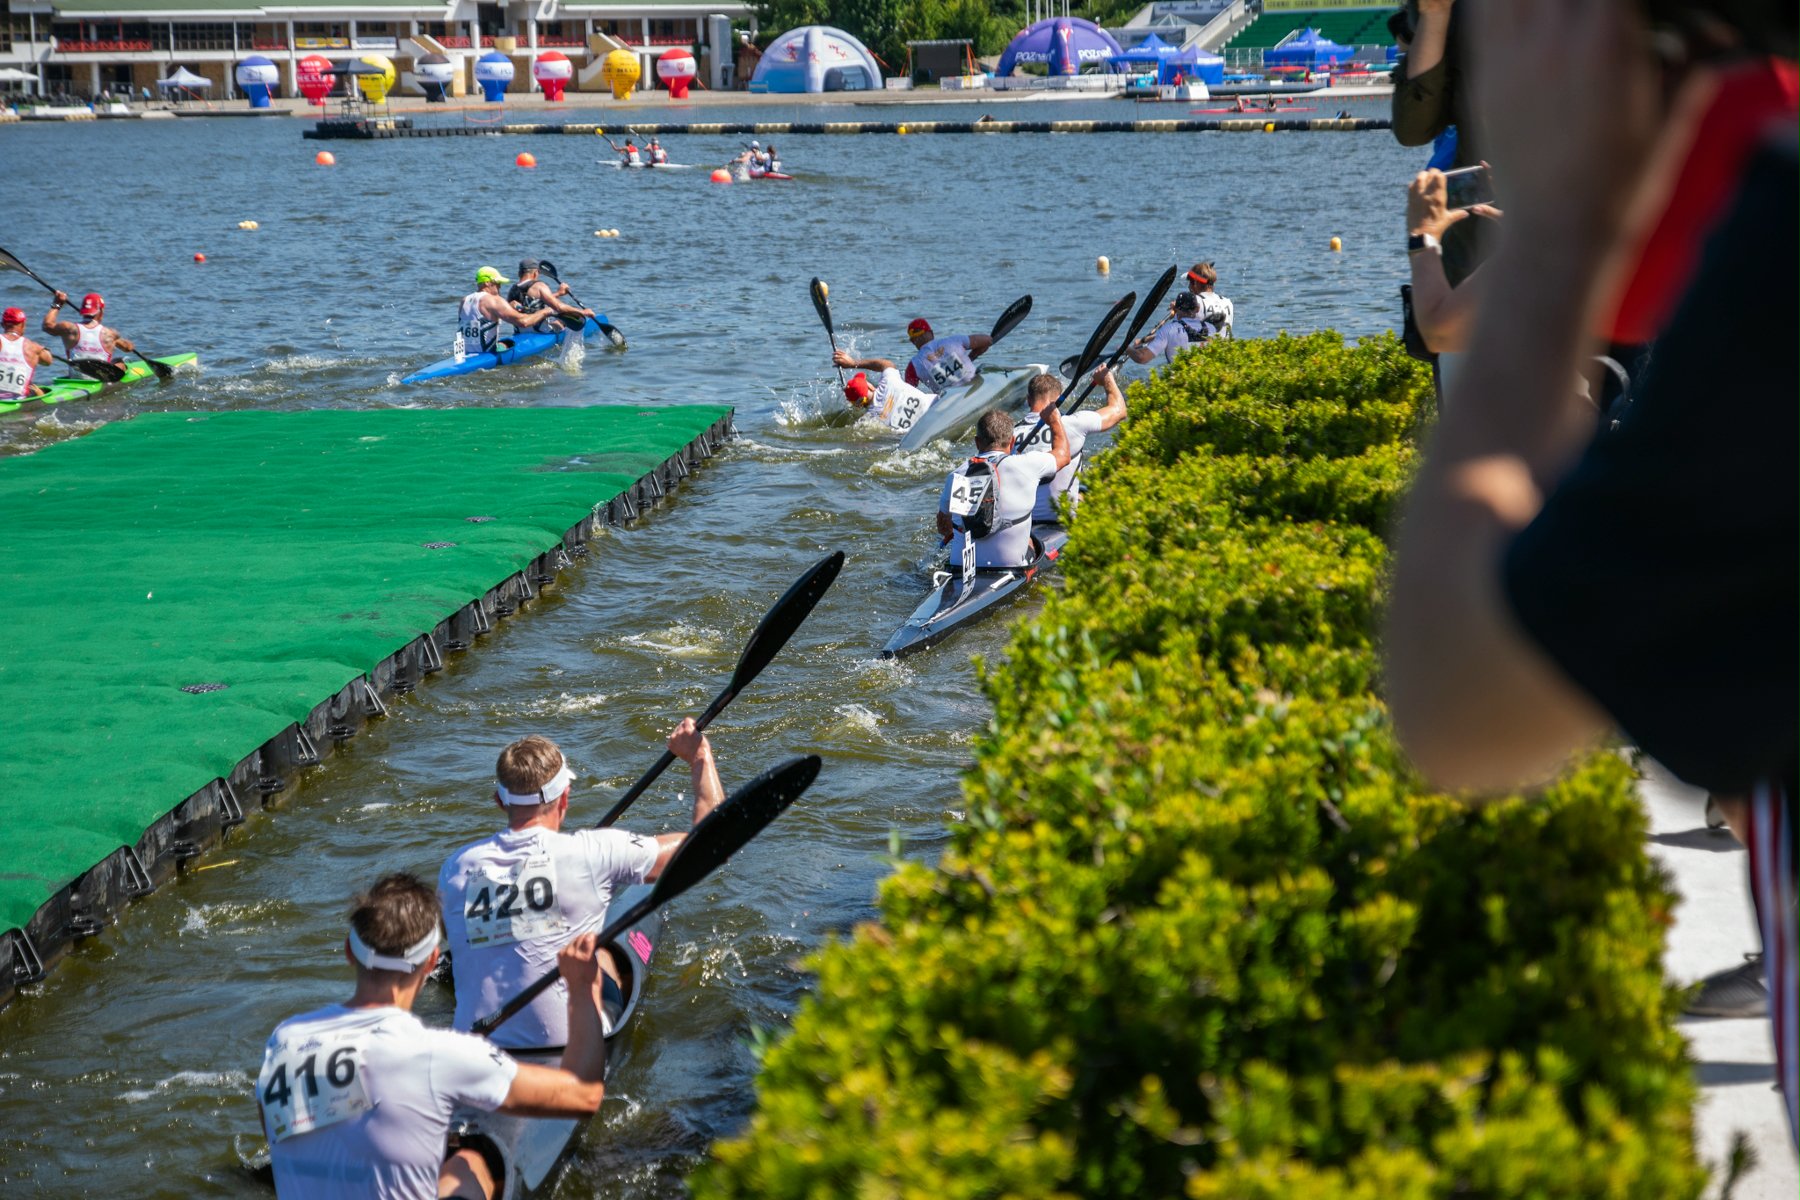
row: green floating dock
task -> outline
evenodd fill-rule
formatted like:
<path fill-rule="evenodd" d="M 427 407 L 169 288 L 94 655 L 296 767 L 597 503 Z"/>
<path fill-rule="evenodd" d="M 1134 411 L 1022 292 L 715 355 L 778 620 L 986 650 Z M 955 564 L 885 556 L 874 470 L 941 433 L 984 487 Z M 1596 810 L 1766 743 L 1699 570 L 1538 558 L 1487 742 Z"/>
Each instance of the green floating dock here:
<path fill-rule="evenodd" d="M 0 647 L 0 707 L 8 716 L 0 769 L 0 1003 L 43 974 L 72 941 L 95 933 L 128 898 L 149 892 L 253 809 L 291 786 L 294 775 L 384 710 L 383 697 L 406 692 L 580 557 L 596 527 L 629 520 L 661 498 L 730 436 L 730 408 L 689 406 L 146 415 L 27 456 L 0 459 L 0 580 L 13 600 L 13 632 Z"/>

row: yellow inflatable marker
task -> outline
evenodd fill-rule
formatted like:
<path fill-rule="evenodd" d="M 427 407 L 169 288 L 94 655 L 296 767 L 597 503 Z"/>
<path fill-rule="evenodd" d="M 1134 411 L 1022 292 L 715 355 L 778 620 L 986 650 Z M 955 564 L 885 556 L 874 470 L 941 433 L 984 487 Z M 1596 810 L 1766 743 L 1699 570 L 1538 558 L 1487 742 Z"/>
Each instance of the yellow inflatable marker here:
<path fill-rule="evenodd" d="M 610 88 L 615 99 L 622 100 L 629 98 L 641 76 L 641 65 L 636 54 L 626 49 L 616 49 L 608 54 L 603 61 L 601 75 L 603 83 Z"/>

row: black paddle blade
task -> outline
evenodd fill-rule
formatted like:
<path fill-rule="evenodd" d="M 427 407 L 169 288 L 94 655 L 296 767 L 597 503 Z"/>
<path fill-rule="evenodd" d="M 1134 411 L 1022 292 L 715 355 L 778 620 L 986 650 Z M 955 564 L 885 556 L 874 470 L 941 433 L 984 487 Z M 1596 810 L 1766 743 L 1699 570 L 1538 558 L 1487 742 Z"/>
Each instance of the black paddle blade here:
<path fill-rule="evenodd" d="M 758 625 L 741 655 L 730 686 L 732 691 L 739 691 L 755 679 L 803 623 L 838 576 L 845 560 L 844 552 L 837 551 L 816 563 L 777 600 Z"/>
<path fill-rule="evenodd" d="M 134 352 L 138 358 L 150 367 L 152 371 L 160 381 L 166 382 L 172 379 L 174 375 L 174 369 L 167 364 L 156 360 L 140 353 Z"/>
<path fill-rule="evenodd" d="M 715 870 L 791 805 L 815 780 L 822 764 L 818 756 L 797 757 L 763 773 L 732 794 L 691 830 L 660 875 L 650 895 L 607 923 L 598 936 L 604 945 L 663 904 L 684 893 Z M 513 997 L 499 1011 L 472 1024 L 471 1031 L 483 1037 L 523 1009 L 560 977 L 560 968 L 554 968 Z"/>
<path fill-rule="evenodd" d="M 1177 278 L 1179 266 L 1171 265 L 1147 294 L 1136 315 L 1132 324 L 1119 348 L 1111 358 L 1115 365 L 1124 358 L 1126 349 L 1148 321 L 1159 309 L 1166 294 Z"/>
<path fill-rule="evenodd" d="M 991 342 L 997 342 L 1018 326 L 1030 313 L 1032 306 L 1032 297 L 1028 294 L 1013 302 L 1000 316 L 993 327 L 990 337 Z"/>
<path fill-rule="evenodd" d="M 650 898 L 654 907 L 676 897 L 704 879 L 781 814 L 814 782 L 822 766 L 818 755 L 793 758 L 761 774 L 737 790 L 691 830 L 660 875 Z"/>
<path fill-rule="evenodd" d="M 828 298 L 828 288 L 822 279 L 815 277 L 811 280 L 810 289 L 813 305 L 829 335 L 834 338 L 833 324 L 830 312 Z"/>
<path fill-rule="evenodd" d="M 115 363 L 94 359 L 83 359 L 79 360 L 67 360 L 80 372 L 90 377 L 109 384 L 119 383 L 125 376 L 127 371 Z"/>
<path fill-rule="evenodd" d="M 1058 406 L 1067 397 L 1074 387 L 1098 362 L 1105 347 L 1125 319 L 1136 299 L 1136 292 L 1127 294 L 1114 304 L 1100 324 L 1096 327 L 1078 359 L 1069 384 L 1058 399 Z"/>
<path fill-rule="evenodd" d="M 0 270 L 13 270 L 24 274 L 52 292 L 55 290 L 14 255 L 0 247 Z"/>
<path fill-rule="evenodd" d="M 1066 379 L 1072 379 L 1079 360 L 1079 355 L 1071 355 L 1063 360 L 1058 368 L 1059 374 Z"/>
<path fill-rule="evenodd" d="M 624 335 L 614 326 L 605 322 L 598 322 L 601 332 L 615 348 L 625 349 L 627 345 Z"/>

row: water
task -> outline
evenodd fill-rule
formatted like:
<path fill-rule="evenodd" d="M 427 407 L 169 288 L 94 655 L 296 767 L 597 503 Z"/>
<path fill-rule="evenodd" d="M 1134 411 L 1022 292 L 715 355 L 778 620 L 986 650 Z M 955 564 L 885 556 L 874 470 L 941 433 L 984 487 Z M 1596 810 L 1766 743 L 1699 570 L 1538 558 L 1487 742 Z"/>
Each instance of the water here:
<path fill-rule="evenodd" d="M 258 1136 L 249 1087 L 266 1033 L 282 1018 L 346 994 L 342 916 L 347 895 L 385 869 L 434 873 L 448 851 L 497 825 L 485 791 L 498 747 L 531 730 L 557 738 L 579 771 L 574 815 L 592 818 L 657 755 L 666 726 L 712 698 L 765 606 L 813 560 L 841 547 L 850 565 L 786 652 L 712 729 L 728 789 L 788 753 L 820 752 L 827 765 L 812 793 L 731 865 L 674 905 L 642 1020 L 561 1196 L 668 1197 L 711 1140 L 738 1127 L 751 1106 L 751 1031 L 784 1026 L 808 984 L 795 962 L 823 938 L 867 918 L 891 849 L 929 860 L 961 814 L 956 778 L 987 715 L 967 660 L 1005 645 L 1001 621 L 900 664 L 875 653 L 925 589 L 934 554 L 929 515 L 952 452 L 942 446 L 897 458 L 881 436 L 844 423 L 824 336 L 806 295 L 810 276 L 828 279 L 840 338 L 863 353 L 903 357 L 905 321 L 925 313 L 941 332 L 983 331 L 1017 294 L 1035 295 L 1034 313 L 992 358 L 1054 362 L 1077 350 L 1109 303 L 1171 262 L 1215 258 L 1242 337 L 1331 326 L 1356 336 L 1393 326 L 1403 263 L 1403 182 L 1425 157 L 1382 134 L 799 137 L 777 139 L 795 182 L 710 186 L 704 173 L 598 169 L 599 138 L 452 139 L 330 144 L 339 166 L 319 169 L 298 120 L 18 126 L 0 130 L 11 169 L 0 181 L 6 247 L 60 287 L 106 292 L 112 321 L 155 351 L 199 350 L 204 371 L 42 417 L 0 422 L 0 453 L 28 452 L 142 410 L 711 402 L 735 404 L 742 437 L 637 526 L 605 534 L 580 568 L 305 778 L 273 818 L 255 818 L 190 874 L 129 911 L 0 1015 L 0 1189 L 11 1195 L 258 1196 L 233 1147 Z M 522 254 L 546 256 L 632 339 L 624 356 L 593 348 L 574 372 L 546 363 L 403 390 L 397 377 L 448 352 L 455 304 L 482 263 L 511 272 Z M 1183 106 L 1078 101 L 1008 104 L 996 114 L 1021 119 L 1186 115 Z M 645 832 L 680 829 L 690 808 L 685 775 L 671 771 L 625 822 Z M 766 119 L 970 119 L 979 109 L 771 108 Z M 714 165 L 734 151 L 737 138 L 678 138 L 668 139 L 674 161 Z M 39 317 L 43 299 L 22 276 L 0 276 L 0 296 Z M 421 1007 L 446 1021 L 449 998 L 433 987 Z M 535 172 L 511 165 L 521 149 L 538 156 Z"/>

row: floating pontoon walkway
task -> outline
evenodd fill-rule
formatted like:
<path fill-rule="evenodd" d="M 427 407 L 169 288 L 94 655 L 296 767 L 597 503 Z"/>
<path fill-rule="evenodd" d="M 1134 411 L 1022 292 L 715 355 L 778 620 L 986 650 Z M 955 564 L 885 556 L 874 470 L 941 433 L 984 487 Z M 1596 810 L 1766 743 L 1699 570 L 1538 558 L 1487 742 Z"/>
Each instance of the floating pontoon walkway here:
<path fill-rule="evenodd" d="M 43 973 L 73 940 L 96 933 L 125 900 L 149 892 L 246 815 L 291 786 L 295 775 L 384 709 L 383 697 L 404 693 L 553 580 L 602 524 L 628 521 L 663 496 L 730 436 L 730 408 L 693 406 L 149 415 L 25 456 L 0 459 L 0 581 L 9 597 L 9 633 L 0 644 L 0 710 L 6 714 L 0 781 L 0 1004 Z"/>
<path fill-rule="evenodd" d="M 429 126 L 374 120 L 322 120 L 302 137 L 321 140 L 524 135 L 592 135 L 610 129 L 639 136 L 708 135 L 785 135 L 1109 133 L 1293 132 L 1357 132 L 1389 129 L 1387 118 L 1295 118 L 1273 113 L 1214 119 L 1016 121 L 1008 120 L 808 123 L 798 122 L 669 123 L 592 124 L 566 123 L 465 124 Z"/>

